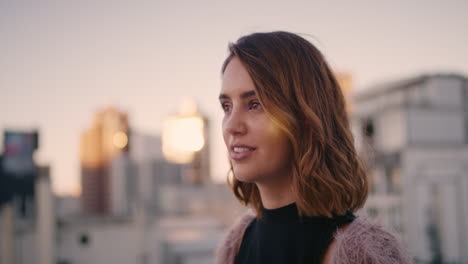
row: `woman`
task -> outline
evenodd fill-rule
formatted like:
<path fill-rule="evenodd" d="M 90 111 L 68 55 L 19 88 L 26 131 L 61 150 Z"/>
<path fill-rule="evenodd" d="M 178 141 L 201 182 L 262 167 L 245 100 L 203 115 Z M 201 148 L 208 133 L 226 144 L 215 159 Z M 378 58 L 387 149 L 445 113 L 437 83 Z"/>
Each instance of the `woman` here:
<path fill-rule="evenodd" d="M 222 66 L 222 86 L 219 98 L 224 114 L 222 126 L 224 139 L 230 158 L 232 182 L 228 181 L 237 199 L 253 210 L 244 215 L 229 231 L 217 251 L 216 262 L 220 264 L 281 263 L 287 264 L 308 263 L 410 263 L 409 258 L 396 237 L 382 227 L 354 214 L 365 202 L 369 190 L 365 170 L 357 156 L 345 108 L 344 98 L 336 79 L 319 50 L 300 36 L 286 32 L 248 34 L 229 46 L 230 53 Z"/>

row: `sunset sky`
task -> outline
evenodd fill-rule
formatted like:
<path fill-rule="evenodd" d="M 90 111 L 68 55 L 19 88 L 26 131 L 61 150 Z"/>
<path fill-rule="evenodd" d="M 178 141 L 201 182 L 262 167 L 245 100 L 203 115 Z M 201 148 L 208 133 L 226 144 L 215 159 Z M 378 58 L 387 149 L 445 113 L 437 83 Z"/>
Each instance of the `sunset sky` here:
<path fill-rule="evenodd" d="M 285 30 L 303 34 L 323 52 L 335 70 L 352 73 L 355 90 L 367 89 L 375 84 L 424 73 L 443 72 L 468 74 L 468 1 L 225 1 L 32 1 L 12 1 L 2 0 L 0 6 L 0 129 L 39 129 L 41 140 L 36 159 L 40 164 L 50 164 L 54 189 L 59 194 L 79 194 L 79 134 L 90 126 L 94 112 L 109 105 L 115 105 L 129 114 L 131 125 L 136 131 L 159 135 L 164 116 L 176 111 L 180 99 L 185 96 L 195 97 L 201 109 L 212 121 L 212 172 L 214 179 L 222 181 L 227 169 L 226 156 L 221 134 L 222 112 L 217 99 L 220 87 L 220 67 L 227 53 L 227 44 L 246 34 L 259 31 Z"/>

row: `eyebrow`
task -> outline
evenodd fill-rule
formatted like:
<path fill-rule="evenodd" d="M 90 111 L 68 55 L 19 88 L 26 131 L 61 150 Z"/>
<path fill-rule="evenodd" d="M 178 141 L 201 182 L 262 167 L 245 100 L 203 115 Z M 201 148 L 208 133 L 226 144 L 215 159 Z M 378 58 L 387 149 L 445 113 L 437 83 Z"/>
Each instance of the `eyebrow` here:
<path fill-rule="evenodd" d="M 257 95 L 256 94 L 255 90 L 253 90 L 245 92 L 240 95 L 240 98 L 243 99 L 250 97 Z M 230 97 L 228 95 L 224 94 L 220 94 L 219 97 L 219 99 L 230 99 Z"/>

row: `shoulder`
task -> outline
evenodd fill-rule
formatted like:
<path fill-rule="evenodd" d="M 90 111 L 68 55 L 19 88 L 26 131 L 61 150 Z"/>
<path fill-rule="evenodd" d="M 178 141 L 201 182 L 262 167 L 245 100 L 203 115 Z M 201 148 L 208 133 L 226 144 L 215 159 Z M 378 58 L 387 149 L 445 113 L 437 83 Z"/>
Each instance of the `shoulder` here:
<path fill-rule="evenodd" d="M 364 216 L 359 216 L 350 224 L 344 229 L 339 230 L 335 233 L 334 240 L 334 247 L 332 250 L 330 263 L 334 264 L 367 263 L 371 264 L 376 263 L 390 264 L 405 263 L 411 263 L 411 258 L 404 248 L 402 243 L 398 235 L 392 231 L 388 230 L 378 223 Z"/>
<path fill-rule="evenodd" d="M 242 241 L 242 238 L 245 230 L 248 226 L 255 218 L 255 214 L 250 210 L 249 210 L 236 220 L 236 221 L 227 231 L 224 235 L 215 253 L 215 263 L 220 264 L 233 263 L 235 256 Z"/>

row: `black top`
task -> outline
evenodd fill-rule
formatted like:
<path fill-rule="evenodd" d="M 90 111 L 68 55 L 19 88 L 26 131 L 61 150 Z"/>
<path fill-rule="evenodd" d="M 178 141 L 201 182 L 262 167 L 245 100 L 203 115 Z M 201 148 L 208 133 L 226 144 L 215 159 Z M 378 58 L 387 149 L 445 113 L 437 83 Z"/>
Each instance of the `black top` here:
<path fill-rule="evenodd" d="M 249 264 L 253 263 L 258 264 L 307 264 L 320 263 L 323 255 L 331 242 L 334 234 L 338 227 L 353 221 L 356 217 L 350 212 L 344 215 L 331 218 L 323 216 L 303 217 L 299 217 L 297 208 L 295 202 L 286 206 L 275 209 L 268 209 L 262 208 L 263 218 L 260 220 L 254 219 L 246 229 L 244 235 L 238 254 L 235 259 L 235 264 Z"/>

